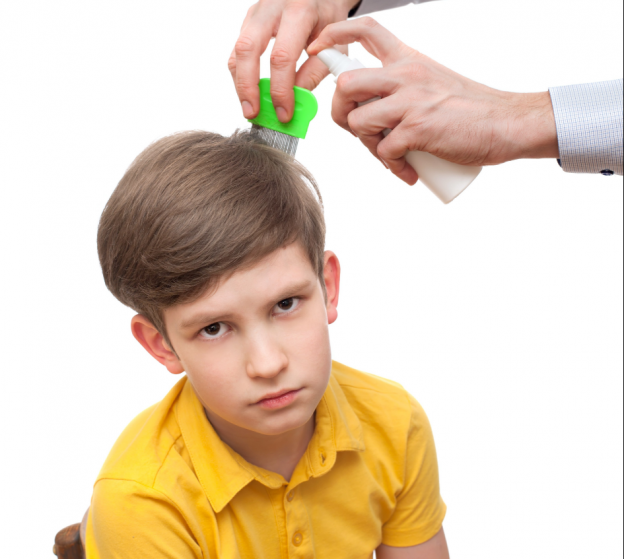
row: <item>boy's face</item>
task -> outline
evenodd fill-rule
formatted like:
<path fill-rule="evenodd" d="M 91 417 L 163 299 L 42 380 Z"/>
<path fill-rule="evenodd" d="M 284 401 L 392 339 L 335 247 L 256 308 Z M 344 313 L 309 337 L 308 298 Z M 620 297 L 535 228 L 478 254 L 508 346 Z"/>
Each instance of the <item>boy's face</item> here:
<path fill-rule="evenodd" d="M 138 315 L 133 322 L 133 333 L 146 349 L 173 373 L 185 371 L 212 424 L 228 425 L 267 435 L 277 435 L 302 426 L 310 420 L 327 386 L 331 368 L 331 358 L 328 325 L 336 319 L 339 284 L 339 264 L 335 254 L 328 252 L 325 256 L 326 302 L 320 281 L 300 243 L 294 243 L 276 251 L 250 268 L 238 271 L 221 281 L 217 288 L 191 303 L 174 306 L 165 311 L 164 320 L 175 354 L 169 350 L 159 334 L 146 326 L 147 319 Z"/>

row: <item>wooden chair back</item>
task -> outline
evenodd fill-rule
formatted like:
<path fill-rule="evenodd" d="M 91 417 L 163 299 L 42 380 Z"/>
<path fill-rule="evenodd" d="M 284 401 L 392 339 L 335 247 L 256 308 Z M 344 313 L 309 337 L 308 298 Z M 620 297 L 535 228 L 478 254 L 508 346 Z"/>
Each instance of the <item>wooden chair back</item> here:
<path fill-rule="evenodd" d="M 80 538 L 80 523 L 76 523 L 63 529 L 56 534 L 53 552 L 59 559 L 86 559 L 84 548 Z"/>
<path fill-rule="evenodd" d="M 85 549 L 84 545 L 86 530 L 86 526 L 89 510 L 88 508 L 81 523 L 74 524 L 63 529 L 56 534 L 55 540 L 53 548 L 53 553 L 60 559 L 86 559 L 85 554 Z"/>

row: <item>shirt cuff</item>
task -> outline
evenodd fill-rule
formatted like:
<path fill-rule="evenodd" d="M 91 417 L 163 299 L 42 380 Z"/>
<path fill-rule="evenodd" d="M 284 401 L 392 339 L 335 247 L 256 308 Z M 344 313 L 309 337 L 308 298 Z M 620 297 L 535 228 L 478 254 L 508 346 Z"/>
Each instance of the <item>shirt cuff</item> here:
<path fill-rule="evenodd" d="M 379 11 L 400 7 L 409 4 L 418 4 L 434 0 L 362 0 L 359 4 L 351 10 L 348 17 L 354 17 Z"/>
<path fill-rule="evenodd" d="M 582 173 L 600 173 L 604 175 L 623 174 L 623 80 L 617 80 L 549 88 L 556 124 L 561 166 L 565 172 Z"/>

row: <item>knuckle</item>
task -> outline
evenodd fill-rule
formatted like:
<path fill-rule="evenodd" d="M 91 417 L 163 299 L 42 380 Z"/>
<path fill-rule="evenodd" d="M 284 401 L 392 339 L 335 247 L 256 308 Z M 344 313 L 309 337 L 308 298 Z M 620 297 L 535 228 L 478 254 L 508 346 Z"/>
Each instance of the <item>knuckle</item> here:
<path fill-rule="evenodd" d="M 314 11 L 312 7 L 309 2 L 298 0 L 294 0 L 287 6 L 287 11 L 299 16 L 309 16 L 313 15 Z"/>
<path fill-rule="evenodd" d="M 339 24 L 341 22 L 337 22 L 333 21 L 335 22 L 329 23 L 323 28 L 322 29 L 318 35 L 319 37 L 321 36 L 325 37 L 329 34 L 330 36 L 333 31 Z"/>
<path fill-rule="evenodd" d="M 362 25 L 366 27 L 371 29 L 374 28 L 379 25 L 377 21 L 371 17 L 370 16 L 366 16 L 360 19 Z"/>
<path fill-rule="evenodd" d="M 231 74 L 234 74 L 236 71 L 236 59 L 234 55 L 231 55 L 229 59 L 228 60 L 228 68 Z"/>
<path fill-rule="evenodd" d="M 378 144 L 377 148 L 377 152 L 380 157 L 387 161 L 391 159 L 391 154 L 389 148 L 388 142 L 387 141 L 383 141 Z"/>
<path fill-rule="evenodd" d="M 334 108 L 332 108 L 331 115 L 333 121 L 340 126 L 344 128 L 347 123 L 343 119 L 341 114 Z"/>
<path fill-rule="evenodd" d="M 248 56 L 254 52 L 255 49 L 253 40 L 247 36 L 241 35 L 238 39 L 235 45 L 234 51 L 236 56 L 244 57 Z"/>
<path fill-rule="evenodd" d="M 276 47 L 278 48 L 274 48 L 271 54 L 270 59 L 271 66 L 281 70 L 286 68 L 290 66 L 292 62 L 289 52 L 285 49 L 281 47 Z"/>
<path fill-rule="evenodd" d="M 317 70 L 310 72 L 310 78 L 316 85 L 320 84 L 325 77 L 325 74 L 320 70 Z"/>
<path fill-rule="evenodd" d="M 352 76 L 349 71 L 344 73 L 340 74 L 338 78 L 336 83 L 336 87 L 339 91 L 343 92 L 348 86 L 354 77 Z"/>
<path fill-rule="evenodd" d="M 357 134 L 362 131 L 363 126 L 362 125 L 362 119 L 358 115 L 356 111 L 351 111 L 348 115 L 346 120 L 349 127 Z"/>
<path fill-rule="evenodd" d="M 285 87 L 278 85 L 271 85 L 271 97 L 274 99 L 283 100 L 287 99 L 289 94 L 289 90 Z"/>
<path fill-rule="evenodd" d="M 258 85 L 248 81 L 249 80 L 239 80 L 236 84 L 236 88 L 239 93 L 243 93 L 247 95 L 257 95 L 258 89 Z"/>
<path fill-rule="evenodd" d="M 306 88 L 311 90 L 317 87 L 323 80 L 325 76 L 321 71 L 313 70 L 308 73 L 305 78 L 305 84 L 302 78 L 301 83 L 296 83 L 296 85 Z"/>

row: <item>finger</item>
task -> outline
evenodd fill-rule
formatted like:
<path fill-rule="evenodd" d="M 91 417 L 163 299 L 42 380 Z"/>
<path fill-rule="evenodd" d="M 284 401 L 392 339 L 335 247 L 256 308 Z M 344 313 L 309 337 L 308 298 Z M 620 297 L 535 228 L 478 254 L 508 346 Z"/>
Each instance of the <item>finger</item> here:
<path fill-rule="evenodd" d="M 324 28 L 317 39 L 311 43 L 307 50 L 308 54 L 315 55 L 322 50 L 338 45 L 349 44 L 353 42 L 360 42 L 365 49 L 381 61 L 384 65 L 392 63 L 403 57 L 407 52 L 412 50 L 386 29 L 369 16 L 348 21 L 333 23 Z"/>
<path fill-rule="evenodd" d="M 358 136 L 361 141 L 375 158 L 379 160 L 382 165 L 387 169 L 390 169 L 389 163 L 378 155 L 377 148 L 379 144 L 384 138 L 384 134 L 380 133 L 373 135 L 368 135 Z M 418 177 L 414 170 L 406 162 L 404 166 L 400 166 L 401 160 L 396 160 L 392 162 L 393 168 L 392 172 L 409 184 L 412 185 L 417 181 Z"/>
<path fill-rule="evenodd" d="M 338 96 L 337 92 L 335 92 L 332 101 L 332 105 L 331 114 L 332 118 L 336 124 L 355 135 L 356 135 L 349 126 L 348 119 L 349 114 L 358 108 L 358 104 L 356 101 L 344 98 Z"/>
<path fill-rule="evenodd" d="M 386 164 L 392 173 L 408 184 L 412 185 L 417 181 L 418 176 L 415 170 L 409 165 L 405 159 L 405 155 L 410 149 L 408 139 L 413 139 L 414 133 L 406 123 L 402 122 L 383 139 L 377 146 L 377 154 Z"/>
<path fill-rule="evenodd" d="M 245 118 L 252 118 L 256 116 L 259 110 L 259 91 L 258 87 L 260 67 L 260 57 L 265 50 L 272 36 L 274 27 L 279 21 L 279 14 L 273 10 L 262 11 L 256 9 L 242 30 L 234 48 L 235 63 L 233 63 L 236 89 L 243 111 Z"/>
<path fill-rule="evenodd" d="M 228 60 L 228 68 L 232 76 L 234 82 L 235 82 L 236 70 L 236 51 L 235 46 L 232 51 Z M 241 28 L 241 33 L 245 28 L 248 22 L 251 18 L 255 10 L 255 4 L 249 8 L 246 15 Z"/>
<path fill-rule="evenodd" d="M 370 116 L 370 109 L 377 101 L 357 108 L 350 112 L 348 116 L 348 129 L 364 144 L 374 157 L 375 157 L 387 168 L 385 161 L 379 157 L 377 150 L 378 144 L 384 139 L 387 127 L 383 125 L 369 125 L 371 121 Z M 383 100 L 379 100 L 381 103 Z"/>
<path fill-rule="evenodd" d="M 314 90 L 329 73 L 328 68 L 315 56 L 314 56 L 307 59 L 297 71 L 295 79 L 295 85 L 310 90 Z"/>
<path fill-rule="evenodd" d="M 295 83 L 296 64 L 304 49 L 317 22 L 317 13 L 313 8 L 300 4 L 291 4 L 291 7 L 284 10 L 270 59 L 271 69 L 271 96 L 280 122 L 287 122 L 291 120 L 294 108 L 294 100 L 293 87 Z"/>
<path fill-rule="evenodd" d="M 411 186 L 415 184 L 418 180 L 418 175 L 414 169 L 407 162 L 404 157 L 400 159 L 395 161 L 391 164 L 385 161 L 386 166 L 390 169 L 390 171 L 406 183 Z M 382 162 L 384 161 L 382 158 Z"/>
<path fill-rule="evenodd" d="M 233 49 L 228 60 L 228 68 L 230 72 L 234 82 L 235 84 L 236 68 L 236 57 L 235 50 Z"/>
<path fill-rule="evenodd" d="M 410 186 L 415 184 L 418 180 L 418 176 L 415 170 L 407 162 L 404 157 L 394 160 L 387 160 L 380 158 L 385 165 L 391 172 Z"/>
<path fill-rule="evenodd" d="M 310 90 L 314 90 L 329 73 L 329 71 L 325 64 L 320 61 L 317 56 L 311 56 L 304 62 L 296 73 L 295 85 Z M 338 49 L 345 54 L 348 54 L 348 46 L 339 46 Z"/>
<path fill-rule="evenodd" d="M 379 143 L 383 140 L 384 136 L 382 133 L 371 135 L 366 135 L 358 136 L 359 139 L 375 158 L 377 158 L 384 166 L 384 167 L 388 168 L 385 162 L 379 156 L 377 152 L 377 147 Z"/>
<path fill-rule="evenodd" d="M 347 127 L 348 116 L 354 108 L 354 103 L 359 104 L 366 103 L 377 97 L 382 97 L 386 98 L 396 90 L 396 84 L 384 69 L 358 69 L 358 70 L 346 72 L 340 75 L 335 93 L 332 102 L 332 119 L 342 127 Z M 378 103 L 375 101 L 368 104 Z M 382 128 L 374 132 L 379 132 Z"/>

